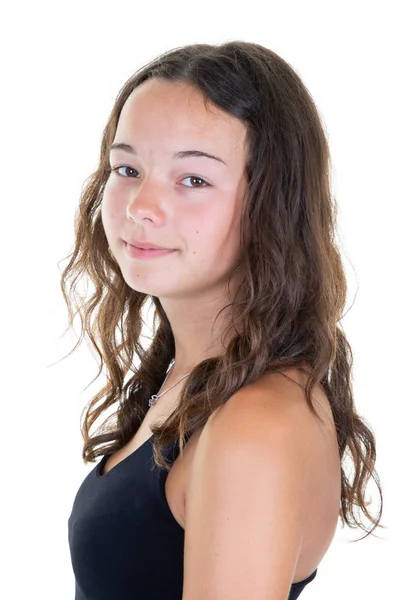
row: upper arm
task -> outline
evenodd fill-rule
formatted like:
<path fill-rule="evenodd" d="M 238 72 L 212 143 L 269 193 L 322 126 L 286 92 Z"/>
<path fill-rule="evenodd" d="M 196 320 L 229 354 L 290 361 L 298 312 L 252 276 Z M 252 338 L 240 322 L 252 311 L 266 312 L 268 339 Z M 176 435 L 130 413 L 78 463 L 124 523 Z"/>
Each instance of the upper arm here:
<path fill-rule="evenodd" d="M 250 391 L 239 390 L 222 409 L 210 417 L 198 441 L 186 493 L 183 600 L 286 600 L 292 583 L 308 516 L 307 506 L 312 492 L 312 484 L 307 464 L 312 452 L 307 432 L 297 421 L 292 412 L 278 409 L 279 403 L 267 404 L 253 401 Z"/>

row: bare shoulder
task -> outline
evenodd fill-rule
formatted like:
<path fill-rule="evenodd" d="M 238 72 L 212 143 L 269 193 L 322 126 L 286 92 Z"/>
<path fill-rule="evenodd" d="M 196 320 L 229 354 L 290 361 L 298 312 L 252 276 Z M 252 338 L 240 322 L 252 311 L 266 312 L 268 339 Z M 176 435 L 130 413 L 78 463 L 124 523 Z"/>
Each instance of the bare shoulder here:
<path fill-rule="evenodd" d="M 239 390 L 211 415 L 198 437 L 186 489 L 185 563 L 184 598 L 189 600 L 202 592 L 217 597 L 266 597 L 266 590 L 272 594 L 280 591 L 279 597 L 287 597 L 291 583 L 307 578 L 319 564 L 334 535 L 340 501 L 340 467 L 334 422 L 329 403 L 322 387 L 312 391 L 314 405 L 322 420 L 322 424 L 307 406 L 304 387 L 307 376 L 297 369 L 286 369 L 283 374 L 266 375 L 258 381 Z"/>
<path fill-rule="evenodd" d="M 266 421 L 270 422 L 273 420 L 275 425 L 290 429 L 293 428 L 306 438 L 312 435 L 312 442 L 323 441 L 335 445 L 337 441 L 335 425 L 332 410 L 325 391 L 321 385 L 317 385 L 312 392 L 312 404 L 318 415 L 319 419 L 312 412 L 306 400 L 305 390 L 307 375 L 298 368 L 283 369 L 280 373 L 267 374 L 261 377 L 254 383 L 243 387 L 230 397 L 227 402 L 216 410 L 211 416 L 204 429 L 204 435 L 219 422 L 223 433 L 227 424 L 231 428 L 236 423 L 241 437 L 246 435 L 253 436 L 258 426 L 265 427 Z"/>
<path fill-rule="evenodd" d="M 199 448 L 210 444 L 210 457 L 216 450 L 216 446 L 225 447 L 229 453 L 233 447 L 245 446 L 261 449 L 261 457 L 263 451 L 272 452 L 288 462 L 288 468 L 297 469 L 308 476 L 308 509 L 312 506 L 320 510 L 322 519 L 324 511 L 329 513 L 334 522 L 339 509 L 341 486 L 341 464 L 335 423 L 331 406 L 325 391 L 321 385 L 316 385 L 311 394 L 311 400 L 318 417 L 311 410 L 307 402 L 305 391 L 307 375 L 298 368 L 283 369 L 281 373 L 267 374 L 254 383 L 239 390 L 211 415 L 199 439 Z M 245 455 L 240 451 L 239 456 Z"/>

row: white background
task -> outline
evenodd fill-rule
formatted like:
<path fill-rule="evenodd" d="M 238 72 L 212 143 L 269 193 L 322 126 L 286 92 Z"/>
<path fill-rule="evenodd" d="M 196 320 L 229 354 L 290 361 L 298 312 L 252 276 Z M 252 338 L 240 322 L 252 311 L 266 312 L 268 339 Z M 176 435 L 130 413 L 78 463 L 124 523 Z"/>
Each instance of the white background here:
<path fill-rule="evenodd" d="M 317 578 L 301 593 L 305 600 L 392 598 L 398 582 L 398 567 L 400 555 L 398 486 L 399 472 L 399 232 L 399 21 L 395 1 L 363 2 L 221 2 L 97 2 L 19 2 L 1 9 L 1 208 L 2 401 L 1 522 L 2 571 L 0 597 L 12 599 L 73 600 L 74 583 L 67 538 L 67 522 L 77 489 L 94 464 L 83 465 L 79 418 L 85 403 L 103 386 L 103 376 L 90 385 L 97 373 L 97 361 L 84 343 L 69 359 L 49 368 L 71 350 L 77 338 L 71 333 L 60 339 L 67 325 L 67 313 L 59 286 L 62 261 L 72 250 L 74 214 L 84 182 L 97 165 L 102 132 L 119 89 L 134 71 L 165 50 L 191 43 L 218 43 L 237 39 L 259 43 L 277 52 L 296 69 L 313 95 L 327 127 L 335 174 L 335 191 L 339 204 L 339 227 L 349 288 L 348 313 L 342 322 L 354 352 L 354 387 L 356 407 L 374 429 L 377 442 L 377 470 L 385 493 L 382 523 L 388 528 L 358 543 L 348 543 L 364 533 L 338 527 L 336 537 L 319 567 Z M 379 510 L 376 486 L 371 483 L 368 489 L 374 500 L 373 511 Z"/>

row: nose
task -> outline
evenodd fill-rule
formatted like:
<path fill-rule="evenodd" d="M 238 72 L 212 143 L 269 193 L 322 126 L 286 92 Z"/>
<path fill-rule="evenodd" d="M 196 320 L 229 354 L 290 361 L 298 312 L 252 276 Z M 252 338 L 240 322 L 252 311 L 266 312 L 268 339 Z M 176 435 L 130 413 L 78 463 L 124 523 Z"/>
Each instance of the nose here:
<path fill-rule="evenodd" d="M 143 182 L 132 193 L 132 197 L 128 202 L 126 210 L 127 218 L 138 222 L 145 219 L 158 223 L 162 222 L 165 217 L 165 209 L 163 199 L 165 194 L 165 190 L 162 190 L 160 184 L 151 183 L 148 180 L 147 182 Z"/>

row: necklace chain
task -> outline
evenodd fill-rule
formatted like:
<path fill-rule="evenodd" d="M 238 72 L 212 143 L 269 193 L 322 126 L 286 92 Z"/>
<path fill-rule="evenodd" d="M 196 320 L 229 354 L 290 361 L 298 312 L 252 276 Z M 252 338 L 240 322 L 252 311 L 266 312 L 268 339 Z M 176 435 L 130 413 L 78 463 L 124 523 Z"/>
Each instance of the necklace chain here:
<path fill-rule="evenodd" d="M 178 381 L 163 392 L 158 394 L 152 395 L 148 402 L 149 407 L 153 405 L 161 396 L 174 387 L 185 377 L 186 377 L 191 374 L 190 373 L 189 371 L 189 373 L 181 377 Z M 171 365 L 167 372 L 167 374 L 162 385 L 160 389 L 161 390 L 165 383 L 169 375 L 171 369 L 175 361 L 173 360 Z"/>

